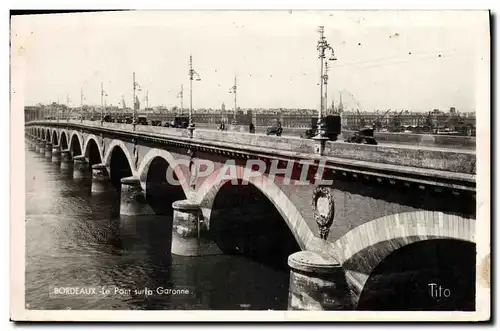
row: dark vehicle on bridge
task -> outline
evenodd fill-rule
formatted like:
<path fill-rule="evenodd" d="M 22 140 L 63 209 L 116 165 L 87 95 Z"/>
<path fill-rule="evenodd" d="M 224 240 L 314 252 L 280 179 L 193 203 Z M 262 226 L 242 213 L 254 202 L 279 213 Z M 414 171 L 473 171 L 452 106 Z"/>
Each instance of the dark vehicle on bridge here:
<path fill-rule="evenodd" d="M 148 125 L 148 121 L 146 116 L 139 116 L 137 119 L 137 124 L 142 125 Z"/>
<path fill-rule="evenodd" d="M 162 121 L 157 119 L 154 119 L 150 120 L 151 125 L 154 126 L 160 126 L 162 125 Z"/>
<path fill-rule="evenodd" d="M 167 127 L 178 128 L 187 128 L 189 124 L 189 117 L 185 116 L 177 116 L 170 122 L 165 123 L 166 128 Z"/>
<path fill-rule="evenodd" d="M 340 115 L 328 115 L 323 118 L 325 125 L 326 136 L 332 141 L 336 141 L 338 136 L 341 132 L 341 119 Z M 302 138 L 310 139 L 316 135 L 317 126 L 318 118 L 316 117 L 311 117 L 311 127 L 305 131 L 305 133 L 300 135 L 301 139 Z"/>
<path fill-rule="evenodd" d="M 364 128 L 359 130 L 359 131 L 354 133 L 354 135 L 346 139 L 345 142 L 363 144 L 367 144 L 376 145 L 378 144 L 374 137 L 374 129 L 372 128 Z"/>
<path fill-rule="evenodd" d="M 267 127 L 266 134 L 268 135 L 272 135 L 281 136 L 283 131 L 283 129 L 279 120 L 277 120 L 269 126 Z"/>

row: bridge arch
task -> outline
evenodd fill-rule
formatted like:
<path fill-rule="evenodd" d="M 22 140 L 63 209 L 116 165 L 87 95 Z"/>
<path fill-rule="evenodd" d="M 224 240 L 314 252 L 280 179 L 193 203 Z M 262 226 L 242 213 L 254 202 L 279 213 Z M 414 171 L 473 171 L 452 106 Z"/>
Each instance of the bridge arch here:
<path fill-rule="evenodd" d="M 52 134 L 51 141 L 54 146 L 57 146 L 59 143 L 58 134 L 57 129 L 54 129 L 52 132 Z"/>
<path fill-rule="evenodd" d="M 185 195 L 188 196 L 191 194 L 191 189 L 189 186 L 188 180 L 180 168 L 178 163 L 175 159 L 170 152 L 162 149 L 155 149 L 150 150 L 143 158 L 137 170 L 137 174 L 141 182 L 141 185 L 146 194 L 148 189 L 146 184 L 149 170 L 152 163 L 156 158 L 162 158 L 172 169 L 180 184 Z"/>
<path fill-rule="evenodd" d="M 260 177 L 250 177 L 247 182 L 252 185 L 268 199 L 274 206 L 285 222 L 296 241 L 302 250 L 316 250 L 317 240 L 296 206 L 278 186 L 264 175 Z M 235 176 L 227 176 L 221 181 L 217 179 L 221 170 L 226 171 L 225 167 L 216 171 L 209 175 L 205 180 L 196 193 L 195 200 L 199 202 L 201 206 L 203 215 L 209 226 L 212 212 L 212 208 L 216 197 L 222 187 L 228 182 L 236 180 L 242 180 L 244 168 L 236 165 L 237 170 Z"/>
<path fill-rule="evenodd" d="M 103 156 L 101 144 L 97 143 L 99 142 L 98 138 L 94 135 L 93 134 L 89 134 L 86 139 L 83 149 L 83 154 L 89 161 L 89 163 L 90 167 L 95 164 L 102 163 Z"/>
<path fill-rule="evenodd" d="M 51 132 L 49 128 L 48 129 L 47 127 L 45 136 L 47 141 L 48 142 L 52 143 L 50 142 L 52 142 Z"/>
<path fill-rule="evenodd" d="M 60 134 L 60 144 L 61 150 L 67 150 L 68 148 L 68 135 L 66 131 L 67 130 L 62 130 Z"/>
<path fill-rule="evenodd" d="M 44 128 L 42 128 L 41 131 L 41 136 L 43 140 L 46 140 L 46 132 Z"/>
<path fill-rule="evenodd" d="M 103 163 L 107 166 L 111 165 L 110 164 L 112 154 L 114 149 L 119 147 L 126 157 L 129 166 L 131 170 L 133 176 L 136 172 L 136 171 L 132 156 L 131 156 L 129 151 L 126 145 L 120 140 L 114 139 L 116 140 L 112 140 L 108 147 L 106 149 L 106 153 L 104 157 Z"/>
<path fill-rule="evenodd" d="M 136 173 L 133 161 L 131 156 L 126 146 L 122 141 L 118 140 L 113 140 L 110 144 L 106 149 L 106 153 L 104 157 L 103 162 L 109 170 L 111 181 L 116 188 L 119 189 L 122 187 L 120 182 L 122 178 L 132 176 Z"/>
<path fill-rule="evenodd" d="M 335 252 L 335 256 L 342 264 L 346 273 L 347 280 L 354 296 L 354 302 L 357 306 L 367 283 L 375 270 L 387 258 L 401 250 L 415 244 L 440 240 L 459 242 L 475 245 L 475 220 L 456 215 L 446 214 L 441 212 L 425 211 L 418 211 L 395 214 L 382 217 L 363 224 L 353 229 L 335 242 L 331 251 Z"/>
<path fill-rule="evenodd" d="M 178 200 L 183 200 L 190 196 L 192 190 L 189 186 L 188 180 L 184 174 L 180 164 L 176 160 L 168 151 L 161 149 L 151 149 L 143 158 L 137 170 L 137 174 L 144 192 L 146 199 L 153 210 L 158 214 L 167 214 L 171 215 L 172 211 L 172 203 Z M 175 183 L 168 179 L 173 177 Z"/>
<path fill-rule="evenodd" d="M 83 138 L 80 133 L 76 131 L 72 131 L 70 136 L 69 149 L 72 156 L 78 156 L 83 154 Z"/>

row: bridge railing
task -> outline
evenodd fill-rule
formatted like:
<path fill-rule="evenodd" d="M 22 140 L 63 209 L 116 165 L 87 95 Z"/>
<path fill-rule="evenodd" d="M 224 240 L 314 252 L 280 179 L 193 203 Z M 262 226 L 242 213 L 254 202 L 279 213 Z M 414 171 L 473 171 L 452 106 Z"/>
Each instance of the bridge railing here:
<path fill-rule="evenodd" d="M 389 146 L 379 145 L 368 145 L 348 143 L 338 141 L 334 142 L 328 141 L 325 147 L 323 157 L 335 159 L 350 160 L 408 167 L 421 168 L 459 173 L 472 175 L 476 173 L 476 154 L 474 150 L 456 150 L 431 147 L 396 145 Z M 264 134 L 253 134 L 241 132 L 232 132 L 201 129 L 196 128 L 192 140 L 197 143 L 218 143 L 237 148 L 260 150 L 277 154 L 285 152 L 289 155 L 291 151 L 298 158 L 302 158 L 316 154 L 316 144 L 314 140 L 295 137 L 284 137 L 268 136 Z M 190 139 L 187 130 L 155 126 L 136 125 L 115 123 L 103 123 L 92 121 L 69 120 L 68 124 L 82 125 L 98 129 L 105 128 L 133 133 L 143 133 L 178 139 Z M 58 123 L 55 121 L 39 121 L 34 123 L 47 124 Z"/>

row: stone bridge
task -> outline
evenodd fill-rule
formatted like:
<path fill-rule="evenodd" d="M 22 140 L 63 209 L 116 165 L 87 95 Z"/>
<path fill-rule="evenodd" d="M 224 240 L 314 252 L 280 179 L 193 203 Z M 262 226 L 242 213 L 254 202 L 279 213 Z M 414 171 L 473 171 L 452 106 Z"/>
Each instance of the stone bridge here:
<path fill-rule="evenodd" d="M 420 242 L 444 240 L 475 245 L 476 186 L 475 151 L 403 146 L 377 146 L 242 133 L 196 129 L 192 131 L 170 128 L 73 120 L 61 122 L 45 120 L 26 123 L 26 133 L 32 147 L 66 167 L 73 165 L 73 178 L 92 177 L 92 192 L 96 194 L 113 186 L 120 188 L 120 214 L 127 215 L 158 213 L 173 213 L 172 253 L 192 256 L 225 253 L 246 253 L 257 256 L 284 256 L 291 270 L 289 309 L 360 309 L 360 298 L 368 291 L 367 284 L 378 266 L 397 251 Z"/>

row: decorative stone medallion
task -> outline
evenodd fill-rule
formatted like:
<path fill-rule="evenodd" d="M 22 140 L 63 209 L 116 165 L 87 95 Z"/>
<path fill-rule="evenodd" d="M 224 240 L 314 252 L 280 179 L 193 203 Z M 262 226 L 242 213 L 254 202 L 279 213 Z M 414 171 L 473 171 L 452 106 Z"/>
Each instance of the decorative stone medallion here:
<path fill-rule="evenodd" d="M 329 234 L 330 228 L 333 223 L 334 213 L 334 203 L 333 198 L 328 187 L 320 186 L 314 189 L 313 195 L 313 199 L 312 203 L 314 210 L 314 214 L 315 220 L 318 225 L 319 229 L 319 234 L 321 239 L 326 240 Z"/>

